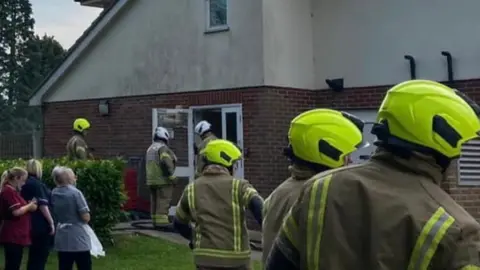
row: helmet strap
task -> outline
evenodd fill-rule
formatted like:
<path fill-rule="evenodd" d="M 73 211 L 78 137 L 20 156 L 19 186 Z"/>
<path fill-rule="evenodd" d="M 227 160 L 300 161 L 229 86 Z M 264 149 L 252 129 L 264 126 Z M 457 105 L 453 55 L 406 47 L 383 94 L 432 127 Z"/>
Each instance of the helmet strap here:
<path fill-rule="evenodd" d="M 380 146 L 395 155 L 405 159 L 409 159 L 413 154 L 413 152 L 416 152 L 432 156 L 434 157 L 437 164 L 441 167 L 443 173 L 448 168 L 450 164 L 453 159 L 449 158 L 448 157 L 433 149 L 413 143 L 407 141 L 397 137 L 391 134 L 388 128 L 388 121 L 383 121 L 380 123 L 376 123 L 373 127 L 371 133 L 377 136 L 379 141 L 375 143 L 378 146 Z"/>

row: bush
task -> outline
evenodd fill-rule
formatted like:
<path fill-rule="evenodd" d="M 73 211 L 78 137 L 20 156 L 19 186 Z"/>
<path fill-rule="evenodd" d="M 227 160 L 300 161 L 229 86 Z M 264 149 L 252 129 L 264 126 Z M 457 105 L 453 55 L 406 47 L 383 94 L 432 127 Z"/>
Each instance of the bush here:
<path fill-rule="evenodd" d="M 119 159 L 109 160 L 100 160 L 70 161 L 65 158 L 59 159 L 45 159 L 41 160 L 43 165 L 43 180 L 52 190 L 55 186 L 51 176 L 52 169 L 57 165 L 70 167 L 74 170 L 78 178 L 76 187 L 82 191 L 90 207 L 92 218 L 90 224 L 95 231 L 97 235 L 103 242 L 112 240 L 111 233 L 113 228 L 119 221 L 122 215 L 121 207 L 126 200 L 123 183 L 123 171 L 125 162 Z M 25 167 L 26 160 L 17 159 L 19 160 L 0 160 L 0 174 L 5 170 L 14 166 L 18 166 Z"/>

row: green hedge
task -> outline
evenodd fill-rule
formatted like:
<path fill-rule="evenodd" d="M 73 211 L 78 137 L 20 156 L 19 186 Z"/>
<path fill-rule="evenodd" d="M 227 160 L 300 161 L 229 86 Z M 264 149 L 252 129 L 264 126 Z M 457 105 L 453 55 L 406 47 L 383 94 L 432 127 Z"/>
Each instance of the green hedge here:
<path fill-rule="evenodd" d="M 122 213 L 121 207 L 126 200 L 123 181 L 123 170 L 125 165 L 124 161 L 119 159 L 109 160 L 70 161 L 65 158 L 59 159 L 42 159 L 43 169 L 43 180 L 52 190 L 55 186 L 51 176 L 52 169 L 57 165 L 70 167 L 74 170 L 78 177 L 77 186 L 83 193 L 90 207 L 92 218 L 90 224 L 95 231 L 97 235 L 103 242 L 112 240 L 111 233 L 114 226 L 118 223 Z M 19 160 L 0 160 L 0 174 L 5 170 L 14 166 L 18 166 L 25 167 L 26 160 L 17 159 Z"/>

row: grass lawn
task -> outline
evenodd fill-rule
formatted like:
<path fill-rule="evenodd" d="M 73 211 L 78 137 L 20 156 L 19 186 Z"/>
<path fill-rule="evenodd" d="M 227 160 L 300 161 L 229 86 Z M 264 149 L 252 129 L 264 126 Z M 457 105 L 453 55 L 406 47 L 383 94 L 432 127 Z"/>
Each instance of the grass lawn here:
<path fill-rule="evenodd" d="M 174 244 L 164 240 L 144 236 L 132 235 L 120 235 L 115 237 L 116 246 L 106 248 L 106 257 L 97 259 L 93 258 L 93 269 L 104 270 L 156 270 L 160 269 L 165 270 L 181 270 L 186 269 L 190 270 L 195 269 L 190 249 L 185 246 Z M 46 270 L 53 270 L 57 269 L 57 261 L 56 254 L 52 252 Z M 261 265 L 256 261 L 254 270 L 261 270 Z M 3 249 L 0 256 L 3 261 Z M 26 256 L 24 256 L 24 263 L 26 260 Z"/>

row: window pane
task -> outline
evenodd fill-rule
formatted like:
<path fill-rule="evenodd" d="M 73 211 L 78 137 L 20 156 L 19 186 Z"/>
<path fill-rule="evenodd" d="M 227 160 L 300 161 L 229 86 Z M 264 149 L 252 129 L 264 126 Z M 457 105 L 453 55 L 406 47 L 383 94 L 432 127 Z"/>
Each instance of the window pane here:
<path fill-rule="evenodd" d="M 220 26 L 227 25 L 227 0 L 210 0 L 209 3 L 210 25 L 210 27 Z"/>
<path fill-rule="evenodd" d="M 236 144 L 238 143 L 237 130 L 237 114 L 234 112 L 228 112 L 230 113 L 226 113 L 226 139 Z"/>

